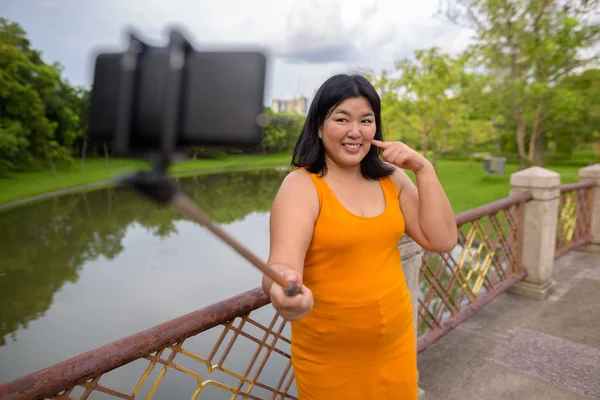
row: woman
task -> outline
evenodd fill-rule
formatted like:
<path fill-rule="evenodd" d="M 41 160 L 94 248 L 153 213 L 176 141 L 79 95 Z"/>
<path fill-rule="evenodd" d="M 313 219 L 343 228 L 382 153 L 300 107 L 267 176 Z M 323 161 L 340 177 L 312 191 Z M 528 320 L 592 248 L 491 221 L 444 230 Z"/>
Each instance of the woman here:
<path fill-rule="evenodd" d="M 372 85 L 362 76 L 336 75 L 327 80 L 316 93 L 294 151 L 292 164 L 295 168 L 283 181 L 272 206 L 269 264 L 278 270 L 286 280 L 295 282 L 301 293 L 287 297 L 280 286 L 267 277 L 263 277 L 263 289 L 280 315 L 292 323 L 292 360 L 300 400 L 362 399 L 418 399 L 416 351 L 410 294 L 402 271 L 398 243 L 405 233 L 430 252 L 445 252 L 453 248 L 458 240 L 453 211 L 431 164 L 428 160 L 401 142 L 383 142 L 379 97 Z M 410 180 L 404 169 L 410 170 L 416 175 L 417 186 Z"/>

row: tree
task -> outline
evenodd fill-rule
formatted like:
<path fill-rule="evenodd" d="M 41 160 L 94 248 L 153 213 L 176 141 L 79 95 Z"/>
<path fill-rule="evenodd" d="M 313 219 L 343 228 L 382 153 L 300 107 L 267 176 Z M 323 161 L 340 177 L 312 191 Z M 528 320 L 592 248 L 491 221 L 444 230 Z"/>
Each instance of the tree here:
<path fill-rule="evenodd" d="M 556 87 L 563 78 L 569 76 L 597 59 L 597 55 L 586 56 L 585 52 L 600 38 L 600 25 L 586 20 L 584 16 L 597 6 L 598 1 L 510 0 L 447 0 L 444 12 L 450 20 L 473 29 L 478 40 L 478 46 L 485 59 L 488 70 L 496 76 L 496 91 L 511 108 L 511 117 L 516 129 L 517 147 L 522 166 L 536 164 L 544 165 L 545 137 L 548 119 L 551 115 L 552 103 L 557 94 Z"/>
<path fill-rule="evenodd" d="M 589 69 L 578 75 L 568 76 L 558 84 L 550 105 L 550 115 L 553 117 L 548 119 L 548 130 L 555 152 L 566 155 L 571 155 L 574 150 L 596 142 L 600 147 L 600 69 Z"/>
<path fill-rule="evenodd" d="M 299 114 L 287 112 L 279 112 L 275 113 L 270 107 L 266 107 L 266 113 L 272 122 L 263 130 L 263 139 L 260 147 L 263 153 L 272 153 L 287 150 L 292 150 L 298 138 L 304 123 L 305 117 Z"/>
<path fill-rule="evenodd" d="M 490 94 L 490 75 L 481 73 L 480 68 L 483 62 L 477 49 L 470 47 L 453 60 L 453 84 L 451 90 L 451 95 L 448 100 L 444 111 L 443 126 L 443 136 L 441 146 L 441 154 L 445 153 L 449 146 L 473 149 L 480 144 L 491 141 L 494 135 L 493 121 L 498 111 L 493 107 Z"/>
<path fill-rule="evenodd" d="M 84 116 L 89 95 L 85 88 L 73 88 L 67 81 L 62 79 L 62 67 L 58 64 L 47 64 L 42 61 L 41 53 L 31 48 L 31 44 L 21 26 L 0 17 L 0 173 L 10 170 L 22 170 L 28 168 L 38 158 L 45 158 L 53 172 L 56 160 L 70 162 L 74 145 L 85 129 Z"/>
<path fill-rule="evenodd" d="M 430 148 L 435 162 L 436 146 L 432 136 L 436 127 L 441 121 L 448 104 L 450 91 L 454 85 L 456 77 L 453 68 L 453 60 L 446 54 L 441 52 L 439 48 L 434 47 L 427 50 L 416 50 L 415 55 L 416 61 L 405 59 L 396 63 L 396 68 L 401 74 L 398 81 L 398 86 L 402 88 L 406 97 L 410 100 L 414 107 L 414 114 L 417 118 L 420 131 L 421 144 L 420 149 L 426 157 Z"/>
<path fill-rule="evenodd" d="M 435 165 L 437 154 L 443 154 L 451 147 L 466 145 L 473 147 L 480 142 L 489 140 L 493 131 L 490 117 L 477 115 L 481 107 L 484 89 L 489 82 L 489 78 L 477 71 L 479 64 L 476 52 L 471 49 L 453 58 L 438 48 L 434 47 L 427 50 L 416 50 L 414 59 L 404 59 L 396 62 L 395 79 L 386 70 L 378 80 L 372 75 L 366 75 L 382 94 L 382 116 L 384 133 L 389 140 L 400 140 L 411 146 L 418 146 L 425 156 L 429 155 Z"/>

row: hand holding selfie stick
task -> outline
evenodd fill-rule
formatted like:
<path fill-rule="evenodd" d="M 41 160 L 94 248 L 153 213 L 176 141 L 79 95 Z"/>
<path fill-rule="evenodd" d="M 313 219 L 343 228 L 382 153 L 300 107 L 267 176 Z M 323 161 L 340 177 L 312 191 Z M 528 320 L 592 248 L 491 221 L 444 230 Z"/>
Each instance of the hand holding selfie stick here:
<path fill-rule="evenodd" d="M 299 293 L 295 282 L 285 280 L 273 269 L 212 221 L 194 202 L 181 192 L 166 173 L 178 144 L 207 143 L 210 133 L 201 132 L 207 125 L 195 126 L 189 119 L 185 121 L 185 99 L 190 103 L 206 101 L 206 97 L 195 100 L 184 97 L 184 90 L 195 90 L 189 87 L 189 81 L 199 77 L 193 76 L 194 68 L 188 62 L 193 56 L 196 61 L 203 55 L 215 64 L 224 57 L 236 57 L 250 64 L 256 59 L 256 53 L 223 53 L 219 54 L 194 52 L 189 42 L 179 32 L 172 30 L 167 48 L 150 47 L 131 33 L 129 49 L 123 54 L 101 55 L 97 58 L 90 110 L 89 137 L 103 138 L 114 135 L 115 150 L 122 153 L 158 148 L 158 153 L 151 157 L 152 170 L 139 172 L 118 178 L 117 183 L 131 186 L 144 195 L 160 204 L 168 204 L 207 228 L 262 272 L 282 287 L 289 297 Z M 226 141 L 220 138 L 212 138 L 212 144 L 252 143 L 256 143 L 257 135 L 250 132 Z M 108 132 L 106 127 L 107 107 L 109 119 L 114 118 L 114 133 Z M 223 98 L 231 93 L 220 95 L 211 93 L 217 103 L 232 102 Z M 252 99 L 241 106 L 248 116 L 248 105 L 255 106 L 256 101 Z M 160 95 L 150 101 L 143 96 L 144 91 Z M 184 123 L 197 129 L 182 133 Z M 264 86 L 253 84 L 254 92 L 262 92 Z M 218 79 L 219 71 L 215 72 L 209 79 Z M 246 92 L 253 92 L 243 88 L 243 83 L 237 82 Z M 259 71 L 262 64 L 255 63 Z M 112 101 L 117 107 L 110 108 Z M 247 120 L 240 123 L 248 125 Z M 255 118 L 254 125 L 259 126 Z M 163 122 L 157 127 L 157 121 Z M 159 97 L 164 92 L 164 98 Z M 150 129 L 144 130 L 144 125 Z"/>

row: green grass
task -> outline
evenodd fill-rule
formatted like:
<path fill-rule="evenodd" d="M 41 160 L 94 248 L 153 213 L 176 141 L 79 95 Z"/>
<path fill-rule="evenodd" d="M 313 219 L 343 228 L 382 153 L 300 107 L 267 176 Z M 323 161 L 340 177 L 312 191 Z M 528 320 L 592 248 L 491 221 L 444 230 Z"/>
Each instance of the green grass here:
<path fill-rule="evenodd" d="M 436 167 L 437 173 L 456 214 L 508 196 L 511 188 L 510 183 L 510 175 L 518 170 L 518 165 L 508 163 L 504 176 L 487 176 L 484 171 L 482 162 L 472 161 L 460 161 L 438 160 Z M 573 183 L 579 181 L 578 174 L 580 168 L 568 166 L 547 166 L 546 168 L 561 174 L 561 183 Z M 414 175 L 409 172 L 409 176 L 414 180 Z"/>
<path fill-rule="evenodd" d="M 61 168 L 54 176 L 48 171 L 12 174 L 9 178 L 0 179 L 0 204 L 41 194 L 93 183 L 108 181 L 125 173 L 148 168 L 148 164 L 143 160 L 115 159 L 108 167 L 103 159 L 89 159 L 82 171 L 77 164 L 69 168 Z M 508 196 L 510 189 L 510 174 L 518 170 L 517 164 L 507 164 L 505 176 L 486 176 L 481 161 L 439 160 L 437 164 L 438 174 L 456 214 Z M 170 169 L 174 176 L 184 176 L 235 169 L 254 169 L 264 167 L 287 166 L 291 158 L 290 152 L 270 155 L 258 155 L 226 156 L 213 159 L 189 160 L 176 164 Z M 561 183 L 572 183 L 578 181 L 579 167 L 571 165 L 550 165 L 546 167 L 561 174 Z M 409 174 L 414 180 L 414 174 Z"/>
<path fill-rule="evenodd" d="M 129 159 L 115 159 L 107 166 L 104 159 L 89 159 L 82 170 L 79 163 L 58 169 L 54 176 L 49 170 L 36 172 L 15 173 L 0 179 L 0 205 L 17 200 L 59 190 L 100 182 L 109 181 L 123 174 L 149 168 L 149 164 L 143 160 Z M 183 176 L 232 169 L 253 169 L 263 167 L 283 166 L 288 165 L 291 159 L 291 153 L 280 153 L 268 155 L 247 155 L 225 156 L 213 159 L 186 160 L 172 166 L 170 173 L 175 176 Z"/>

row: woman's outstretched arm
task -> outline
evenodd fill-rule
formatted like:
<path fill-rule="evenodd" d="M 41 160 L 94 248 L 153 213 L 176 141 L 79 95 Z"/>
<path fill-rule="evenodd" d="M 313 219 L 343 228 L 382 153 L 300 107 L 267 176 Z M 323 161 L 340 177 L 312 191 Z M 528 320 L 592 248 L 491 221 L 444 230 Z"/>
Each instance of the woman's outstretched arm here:
<path fill-rule="evenodd" d="M 303 285 L 303 267 L 306 253 L 312 239 L 313 229 L 319 210 L 319 202 L 316 190 L 308 175 L 303 170 L 297 170 L 290 173 L 284 180 L 274 200 L 270 216 L 270 252 L 267 264 L 278 270 L 284 279 L 294 281 L 301 293 L 293 296 L 285 295 L 282 288 L 267 276 L 263 274 L 262 285 L 263 290 L 269 297 L 272 304 L 281 316 L 289 320 L 295 320 L 301 318 L 309 312 L 312 307 L 313 299 L 310 289 Z"/>

